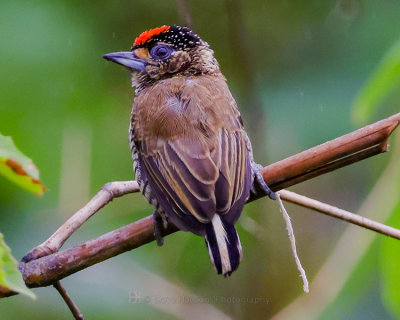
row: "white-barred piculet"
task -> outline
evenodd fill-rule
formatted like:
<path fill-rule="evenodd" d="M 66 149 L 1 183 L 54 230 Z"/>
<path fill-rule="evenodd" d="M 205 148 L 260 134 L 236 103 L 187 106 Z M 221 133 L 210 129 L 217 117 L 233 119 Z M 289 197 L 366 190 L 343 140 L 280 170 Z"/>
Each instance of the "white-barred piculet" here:
<path fill-rule="evenodd" d="M 135 175 L 142 193 L 155 208 L 154 215 L 155 236 L 159 245 L 163 243 L 161 231 L 170 222 L 183 231 L 189 231 L 205 238 L 211 260 L 219 274 L 228 275 L 237 269 L 242 256 L 242 248 L 235 225 L 251 192 L 264 192 L 274 200 L 275 196 L 265 183 L 259 171 L 260 167 L 253 160 L 251 144 L 244 128 L 238 108 L 210 46 L 189 28 L 177 26 L 162 26 L 142 33 L 136 38 L 131 51 L 106 54 L 104 58 L 122 65 L 128 68 L 132 77 L 132 85 L 136 88 L 130 124 L 130 142 L 133 158 Z"/>

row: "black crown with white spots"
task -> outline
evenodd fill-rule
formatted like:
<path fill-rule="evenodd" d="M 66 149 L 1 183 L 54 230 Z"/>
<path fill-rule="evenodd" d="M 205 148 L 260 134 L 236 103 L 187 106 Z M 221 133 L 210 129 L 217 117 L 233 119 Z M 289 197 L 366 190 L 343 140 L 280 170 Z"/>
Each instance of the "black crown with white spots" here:
<path fill-rule="evenodd" d="M 154 36 L 150 39 L 144 43 L 132 47 L 132 50 L 143 47 L 147 47 L 148 48 L 158 42 L 162 42 L 173 46 L 178 49 L 183 50 L 187 49 L 192 48 L 199 45 L 206 45 L 206 43 L 196 34 L 191 30 L 189 28 L 175 25 L 173 25 L 166 31 Z"/>

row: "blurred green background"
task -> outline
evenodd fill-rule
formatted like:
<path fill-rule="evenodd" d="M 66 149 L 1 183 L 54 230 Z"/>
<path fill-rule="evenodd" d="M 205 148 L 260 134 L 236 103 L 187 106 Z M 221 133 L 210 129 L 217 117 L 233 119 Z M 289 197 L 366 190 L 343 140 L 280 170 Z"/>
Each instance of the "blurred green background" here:
<path fill-rule="evenodd" d="M 374 73 L 380 62 L 400 38 L 400 2 L 396 0 L 282 1 L 138 1 L 53 1 L 1 0 L 0 5 L 0 132 L 13 138 L 18 147 L 33 159 L 48 190 L 41 198 L 30 194 L 0 177 L 0 229 L 17 259 L 43 241 L 108 181 L 134 179 L 128 140 L 129 115 L 134 94 L 128 74 L 124 69 L 102 59 L 104 53 L 129 49 L 136 36 L 146 29 L 166 24 L 184 24 L 182 5 L 189 4 L 194 30 L 211 45 L 239 105 L 254 147 L 257 163 L 268 164 L 351 131 L 399 111 L 400 90 L 395 85 L 377 102 L 362 121 L 354 122 L 352 105 L 360 91 Z M 399 246 L 396 241 L 292 205 L 287 205 L 293 223 L 299 254 L 311 282 L 309 298 L 303 300 L 302 284 L 292 256 L 283 220 L 275 202 L 260 200 L 247 206 L 237 226 L 245 253 L 240 268 L 228 279 L 215 275 L 202 239 L 194 235 L 180 232 L 168 237 L 162 249 L 152 243 L 70 276 L 62 282 L 88 319 L 184 319 L 266 319 L 281 312 L 282 319 L 400 319 Z M 399 177 L 394 156 L 399 148 L 391 138 L 392 152 L 347 167 L 292 188 L 303 194 L 354 212 L 363 213 L 379 221 L 400 227 Z M 138 193 L 117 199 L 92 218 L 66 243 L 65 247 L 80 243 L 150 214 L 152 209 Z M 52 287 L 35 289 L 36 301 L 20 295 L 0 300 L 0 319 L 72 319 L 69 310 Z M 130 293 L 150 298 L 151 302 L 130 302 Z M 312 284 L 321 268 L 326 272 L 317 286 Z M 368 196 L 370 202 L 359 211 Z M 251 298 L 259 298 L 262 302 L 252 303 Z"/>

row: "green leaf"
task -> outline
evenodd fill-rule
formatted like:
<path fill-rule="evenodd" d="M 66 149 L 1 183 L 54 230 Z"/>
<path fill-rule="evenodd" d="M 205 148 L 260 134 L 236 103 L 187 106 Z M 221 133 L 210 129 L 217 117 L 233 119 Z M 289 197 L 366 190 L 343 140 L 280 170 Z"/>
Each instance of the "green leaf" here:
<path fill-rule="evenodd" d="M 6 137 L 0 134 L 0 174 L 25 189 L 38 195 L 42 195 L 46 187 L 39 181 L 39 171 L 33 163 L 31 159 L 24 155 L 15 145 L 11 137 Z"/>
<path fill-rule="evenodd" d="M 396 319 L 400 319 L 400 290 L 399 292 L 400 284 L 400 260 L 399 256 L 400 252 L 400 240 L 386 237 L 382 240 L 379 260 L 380 264 L 381 282 L 382 301 L 385 307 Z M 397 199 L 395 205 L 387 222 L 387 225 L 400 229 L 400 173 L 394 173 L 393 178 L 398 182 L 391 186 L 387 191 L 389 194 L 397 196 Z M 391 155 L 396 159 L 399 159 L 398 148 L 400 144 L 400 134 L 397 134 L 395 143 L 395 154 Z"/>
<path fill-rule="evenodd" d="M 33 299 L 36 299 L 36 297 L 32 291 L 26 287 L 21 274 L 18 269 L 17 262 L 11 254 L 11 251 L 4 241 L 4 236 L 0 233 L 0 294 L 5 291 L 9 290 L 23 294 L 28 296 Z"/>
<path fill-rule="evenodd" d="M 381 286 L 384 306 L 396 319 L 400 319 L 400 303 L 399 305 L 400 297 L 400 272 L 399 274 L 400 266 L 400 261 L 399 257 L 400 249 L 400 240 L 389 238 L 385 238 L 382 242 L 380 261 L 381 265 L 380 268 L 382 276 Z M 400 228 L 400 200 L 390 218 L 388 224 L 395 227 Z"/>
<path fill-rule="evenodd" d="M 378 107 L 384 98 L 397 87 L 400 87 L 400 39 L 384 56 L 373 73 L 372 74 L 367 82 L 361 90 L 355 100 L 352 107 L 353 109 L 353 119 L 355 123 L 360 124 L 367 122 L 369 118 Z"/>

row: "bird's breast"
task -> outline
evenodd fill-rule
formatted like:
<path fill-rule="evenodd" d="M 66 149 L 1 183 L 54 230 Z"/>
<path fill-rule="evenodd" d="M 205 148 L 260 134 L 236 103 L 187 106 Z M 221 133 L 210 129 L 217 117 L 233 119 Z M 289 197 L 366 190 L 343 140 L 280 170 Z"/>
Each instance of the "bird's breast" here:
<path fill-rule="evenodd" d="M 134 129 L 138 139 L 145 139 L 160 138 L 168 140 L 183 137 L 204 140 L 212 136 L 216 137 L 221 128 L 236 130 L 238 129 L 237 121 L 238 113 L 235 103 L 223 77 L 197 76 L 195 77 L 178 77 L 163 80 L 141 92 L 135 99 L 133 111 Z"/>

